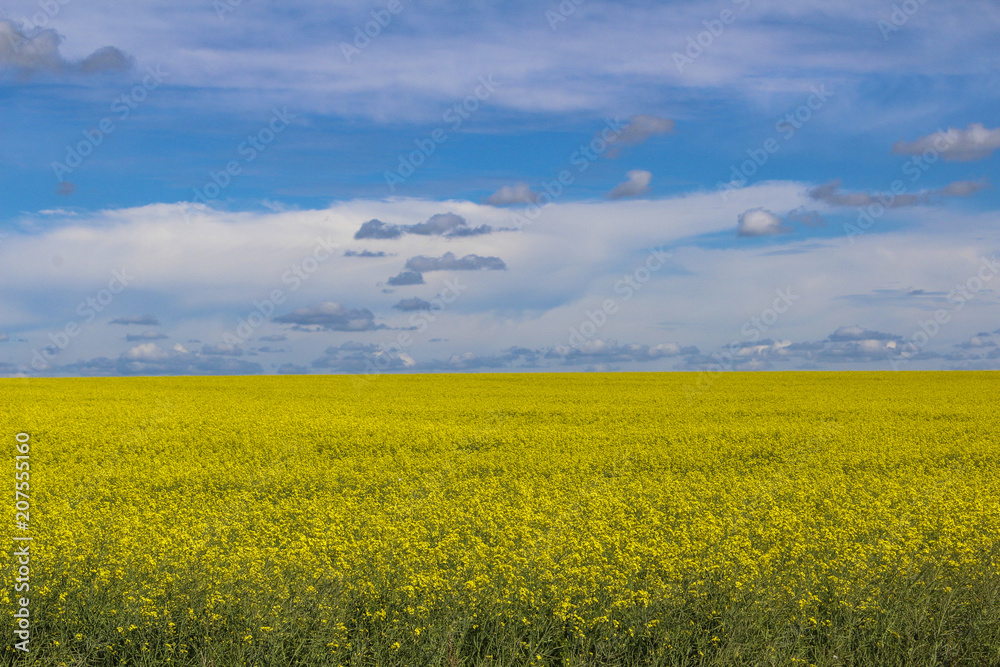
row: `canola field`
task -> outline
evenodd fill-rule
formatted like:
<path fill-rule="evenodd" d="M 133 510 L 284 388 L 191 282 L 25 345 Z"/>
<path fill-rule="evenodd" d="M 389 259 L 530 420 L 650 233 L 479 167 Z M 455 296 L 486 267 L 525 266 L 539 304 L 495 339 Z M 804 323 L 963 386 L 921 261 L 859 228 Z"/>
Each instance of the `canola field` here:
<path fill-rule="evenodd" d="M 998 665 L 1000 660 L 1000 377 L 994 373 L 816 373 L 527 374 L 198 378 L 13 379 L 0 381 L 5 487 L 15 488 L 16 433 L 30 435 L 30 528 L 16 528 L 14 493 L 0 531 L 0 618 L 6 628 L 0 663 L 34 665 L 789 665 Z M 18 535 L 31 535 L 30 593 L 16 593 Z M 30 651 L 15 650 L 18 598 L 30 597 Z"/>

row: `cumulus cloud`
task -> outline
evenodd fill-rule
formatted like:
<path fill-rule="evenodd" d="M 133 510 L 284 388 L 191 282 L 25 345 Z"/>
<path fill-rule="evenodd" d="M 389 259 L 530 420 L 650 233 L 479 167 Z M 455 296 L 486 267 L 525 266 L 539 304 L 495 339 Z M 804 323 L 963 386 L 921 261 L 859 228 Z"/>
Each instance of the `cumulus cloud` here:
<path fill-rule="evenodd" d="M 427 221 L 413 225 L 408 228 L 409 233 L 421 235 L 445 235 L 459 228 L 468 226 L 465 219 L 458 215 L 450 213 L 437 214 L 430 217 Z"/>
<path fill-rule="evenodd" d="M 450 251 L 439 257 L 416 256 L 409 259 L 406 264 L 406 268 L 420 273 L 436 271 L 479 270 L 506 270 L 506 264 L 499 257 L 484 257 L 472 254 L 459 258 Z"/>
<path fill-rule="evenodd" d="M 44 72 L 68 74 L 87 74 L 130 70 L 133 65 L 133 59 L 112 45 L 103 47 L 78 62 L 68 62 L 59 52 L 61 38 L 55 30 L 49 29 L 39 30 L 30 36 L 11 20 L 0 20 L 0 68 L 12 69 L 25 74 Z"/>
<path fill-rule="evenodd" d="M 886 363 L 898 358 L 917 359 L 937 358 L 936 354 L 911 349 L 901 336 L 869 329 L 856 325 L 849 325 L 840 327 L 826 338 L 818 341 L 794 343 L 788 340 L 763 339 L 759 341 L 734 343 L 717 352 L 687 357 L 682 363 L 674 367 L 678 370 L 726 371 L 765 370 L 774 368 L 776 363 L 803 360 L 807 363 L 799 368 L 816 368 L 815 363 L 829 363 L 840 364 L 851 363 L 864 364 L 878 362 Z"/>
<path fill-rule="evenodd" d="M 324 369 L 345 373 L 380 372 L 413 369 L 417 363 L 406 353 L 387 350 L 378 345 L 372 344 L 363 344 L 351 341 L 338 346 L 331 346 L 326 349 L 323 356 L 310 363 L 313 368 Z"/>
<path fill-rule="evenodd" d="M 109 324 L 130 325 L 159 326 L 160 322 L 157 317 L 150 315 L 142 315 L 138 316 L 131 316 L 115 318 L 109 321 Z"/>
<path fill-rule="evenodd" d="M 144 343 L 131 348 L 116 359 L 102 357 L 58 367 L 52 370 L 59 372 L 93 376 L 128 375 L 233 375 L 258 374 L 263 372 L 261 365 L 239 359 L 223 357 L 208 357 L 186 350 L 181 344 L 176 344 L 170 349 L 164 349 L 153 343 Z"/>
<path fill-rule="evenodd" d="M 947 161 L 973 161 L 987 158 L 1000 147 L 1000 128 L 988 129 L 981 123 L 972 123 L 964 130 L 952 128 L 919 138 L 912 142 L 898 141 L 893 147 L 893 153 L 908 155 L 921 155 L 927 152 L 939 153 Z"/>
<path fill-rule="evenodd" d="M 182 345 L 176 344 L 172 350 L 164 350 L 154 343 L 146 343 L 131 348 L 123 354 L 123 358 L 130 360 L 153 362 L 168 359 L 179 354 L 190 354 Z"/>
<path fill-rule="evenodd" d="M 527 183 L 520 182 L 513 185 L 504 185 L 488 197 L 484 199 L 484 203 L 493 206 L 501 206 L 515 204 L 525 204 L 536 203 L 539 199 L 539 194 L 531 190 Z"/>
<path fill-rule="evenodd" d="M 862 341 L 867 340 L 900 340 L 899 336 L 892 334 L 880 332 L 864 328 L 858 325 L 841 326 L 832 334 L 826 339 L 832 342 Z"/>
<path fill-rule="evenodd" d="M 957 346 L 966 349 L 981 349 L 998 347 L 998 338 L 988 332 L 980 332 Z"/>
<path fill-rule="evenodd" d="M 466 371 L 480 369 L 521 368 L 519 369 L 537 368 L 542 355 L 539 351 L 521 347 L 510 347 L 501 354 L 489 355 L 477 355 L 471 352 L 465 352 L 452 355 L 446 360 L 437 360 L 420 366 L 420 370 L 437 371 Z"/>
<path fill-rule="evenodd" d="M 698 347 L 683 347 L 675 342 L 664 343 L 653 346 L 637 344 L 619 345 L 616 340 L 588 339 L 575 346 L 556 346 L 546 353 L 546 358 L 557 359 L 566 365 L 639 362 L 648 362 L 674 356 L 698 354 Z"/>
<path fill-rule="evenodd" d="M 388 279 L 387 284 L 393 286 L 399 286 L 420 285 L 425 283 L 422 275 L 420 272 L 412 271 L 404 271 Z"/>
<path fill-rule="evenodd" d="M 358 251 L 348 250 L 343 253 L 345 257 L 375 258 L 391 256 L 384 251 L 374 251 L 364 250 Z"/>
<path fill-rule="evenodd" d="M 352 309 L 335 302 L 323 302 L 313 306 L 296 310 L 292 313 L 274 318 L 274 322 L 296 325 L 302 327 L 315 327 L 335 331 L 368 331 L 386 327 L 382 325 L 375 325 L 373 312 L 366 309 Z"/>
<path fill-rule="evenodd" d="M 609 199 L 618 199 L 638 196 L 644 194 L 648 191 L 652 176 L 651 172 L 643 170 L 630 170 L 626 175 L 628 180 L 618 185 L 606 194 Z"/>
<path fill-rule="evenodd" d="M 375 219 L 363 223 L 360 229 L 354 234 L 354 239 L 391 239 L 398 238 L 405 234 L 413 234 L 425 236 L 462 237 L 489 234 L 495 230 L 489 225 L 482 225 L 472 228 L 462 216 L 449 212 L 432 216 L 424 222 L 413 225 L 399 225 L 388 223 Z"/>
<path fill-rule="evenodd" d="M 371 219 L 363 224 L 353 237 L 358 240 L 363 239 L 389 239 L 398 238 L 404 234 L 403 227 L 393 224 L 384 222 L 377 219 Z"/>
<path fill-rule="evenodd" d="M 746 211 L 739 215 L 737 230 L 738 235 L 752 237 L 774 235 L 788 232 L 791 230 L 783 226 L 781 218 L 772 212 L 762 208 L 755 208 Z"/>
<path fill-rule="evenodd" d="M 282 342 L 287 340 L 287 336 L 283 334 L 271 334 L 273 335 L 262 336 L 257 339 L 264 342 Z"/>
<path fill-rule="evenodd" d="M 83 73 L 94 73 L 110 71 L 127 71 L 133 66 L 133 62 L 131 58 L 115 47 L 111 46 L 106 46 L 100 48 L 82 60 L 77 67 Z"/>
<path fill-rule="evenodd" d="M 159 331 L 148 330 L 138 334 L 127 334 L 125 338 L 128 342 L 157 340 L 161 340 L 169 337 Z"/>
<path fill-rule="evenodd" d="M 729 345 L 720 353 L 691 355 L 675 366 L 675 370 L 694 371 L 738 371 L 767 370 L 774 367 L 773 363 L 788 360 L 793 356 L 794 345 L 789 341 L 775 341 L 771 339 L 763 339 L 756 342 L 742 342 Z"/>
<path fill-rule="evenodd" d="M 431 303 L 419 298 L 411 298 L 409 299 L 403 299 L 392 307 L 396 309 L 404 311 L 410 311 L 431 310 Z"/>
<path fill-rule="evenodd" d="M 989 187 L 988 181 L 957 181 L 941 188 L 920 191 L 915 193 L 902 193 L 894 196 L 891 192 L 881 193 L 853 193 L 841 191 L 842 182 L 838 179 L 809 190 L 808 197 L 835 207 L 863 207 L 878 203 L 888 208 L 896 208 L 933 203 L 945 197 L 968 197 Z"/>
<path fill-rule="evenodd" d="M 813 361 L 838 363 L 886 361 L 891 358 L 898 356 L 902 348 L 902 336 L 871 330 L 857 325 L 841 326 L 824 340 L 813 343 L 800 343 L 789 346 L 789 353 Z"/>

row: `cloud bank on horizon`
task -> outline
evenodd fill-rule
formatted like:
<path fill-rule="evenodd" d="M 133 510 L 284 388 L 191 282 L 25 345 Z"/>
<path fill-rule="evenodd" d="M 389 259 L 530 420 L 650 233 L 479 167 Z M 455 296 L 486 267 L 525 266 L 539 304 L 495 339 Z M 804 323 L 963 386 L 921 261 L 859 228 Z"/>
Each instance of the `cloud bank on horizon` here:
<path fill-rule="evenodd" d="M 11 0 L 0 13 L 0 75 L 10 111 L 0 164 L 9 194 L 0 203 L 0 376 L 633 370 L 900 369 L 1000 369 L 1000 196 L 994 188 L 1000 139 L 992 74 L 1000 65 L 1000 7 L 987 3 L 924 4 L 902 15 L 892 3 L 780 3 L 775 0 L 646 2 L 514 3 L 312 3 L 51 3 Z"/>

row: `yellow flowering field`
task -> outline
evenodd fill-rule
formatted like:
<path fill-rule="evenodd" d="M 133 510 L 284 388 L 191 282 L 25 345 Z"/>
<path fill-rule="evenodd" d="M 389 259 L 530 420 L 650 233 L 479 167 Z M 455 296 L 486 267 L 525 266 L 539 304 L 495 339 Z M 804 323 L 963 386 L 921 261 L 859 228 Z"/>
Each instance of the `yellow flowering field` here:
<path fill-rule="evenodd" d="M 1000 665 L 1000 375 L 993 373 L 811 373 L 534 374 L 56 379 L 0 380 L 6 485 L 14 487 L 16 433 L 30 435 L 30 524 L 24 532 L 16 527 L 14 495 L 2 528 L 0 616 L 7 627 L 2 664 L 78 665 Z M 15 593 L 17 536 L 31 535 L 30 593 Z M 15 649 L 19 596 L 30 597 L 30 651 Z"/>

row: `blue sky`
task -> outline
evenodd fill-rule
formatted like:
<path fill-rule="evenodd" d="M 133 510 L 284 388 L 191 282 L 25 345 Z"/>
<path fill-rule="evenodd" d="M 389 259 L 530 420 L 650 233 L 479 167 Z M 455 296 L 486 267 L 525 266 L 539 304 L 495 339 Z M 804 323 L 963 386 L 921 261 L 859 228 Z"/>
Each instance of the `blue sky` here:
<path fill-rule="evenodd" d="M 236 0 L 123 3 L 77 0 L 13 0 L 0 9 L 0 102 L 4 110 L 0 157 L 0 374 L 17 376 L 570 370 L 915 369 L 1000 367 L 997 181 L 1000 8 L 989 2 L 782 2 L 758 0 L 667 2 L 275 2 Z"/>

